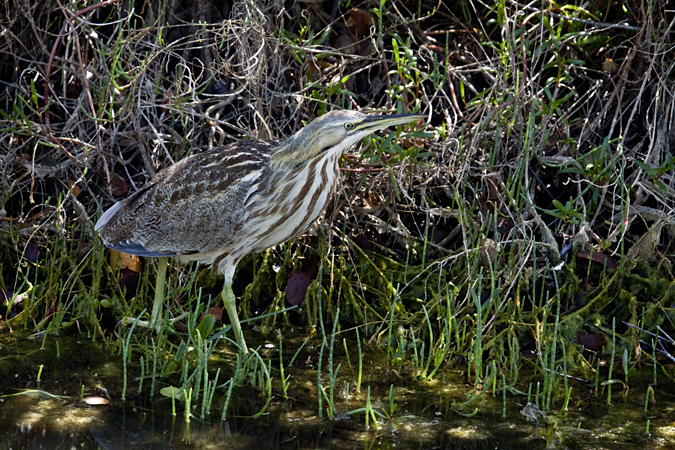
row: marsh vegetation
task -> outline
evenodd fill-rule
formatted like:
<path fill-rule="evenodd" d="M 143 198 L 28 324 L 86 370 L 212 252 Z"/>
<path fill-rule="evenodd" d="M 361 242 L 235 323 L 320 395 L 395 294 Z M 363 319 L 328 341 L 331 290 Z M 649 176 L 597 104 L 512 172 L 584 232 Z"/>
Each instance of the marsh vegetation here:
<path fill-rule="evenodd" d="M 47 430 L 47 394 L 74 410 L 83 398 L 108 392 L 116 412 L 161 409 L 159 430 L 171 429 L 175 445 L 195 445 L 197 429 L 211 429 L 210 442 L 233 442 L 253 428 L 261 432 L 238 446 L 371 448 L 407 442 L 421 428 L 419 448 L 511 442 L 513 447 L 602 448 L 617 440 L 627 447 L 667 448 L 674 440 L 666 412 L 673 405 L 673 267 L 675 130 L 673 12 L 665 1 L 526 4 L 515 2 L 267 2 L 42 1 L 19 7 L 1 6 L 0 77 L 4 84 L 0 100 L 0 286 L 3 369 L 4 421 L 16 446 L 39 439 L 38 426 L 23 428 L 30 411 Z M 324 217 L 303 236 L 241 261 L 233 285 L 247 339 L 256 349 L 248 359 L 231 351 L 229 324 L 221 322 L 220 280 L 207 268 L 170 262 L 165 304 L 166 320 L 187 313 L 185 318 L 154 333 L 118 321 L 125 316 L 146 320 L 155 289 L 156 262 L 108 252 L 92 228 L 102 210 L 140 188 L 161 169 L 190 154 L 250 137 L 282 139 L 331 109 L 421 113 L 429 117 L 425 126 L 401 127 L 369 137 L 341 158 L 342 183 Z M 93 444 L 100 426 L 93 425 L 86 441 Z"/>

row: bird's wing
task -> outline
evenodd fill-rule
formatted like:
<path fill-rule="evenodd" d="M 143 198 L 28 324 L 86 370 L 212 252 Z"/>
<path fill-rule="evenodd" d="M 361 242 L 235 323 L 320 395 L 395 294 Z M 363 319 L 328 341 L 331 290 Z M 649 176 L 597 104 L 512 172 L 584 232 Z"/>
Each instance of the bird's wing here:
<path fill-rule="evenodd" d="M 103 214 L 96 226 L 103 241 L 108 247 L 140 256 L 169 256 L 211 252 L 217 250 L 226 251 L 238 238 L 247 216 L 247 201 L 251 194 L 253 185 L 258 182 L 268 168 L 268 155 L 275 144 L 264 141 L 249 141 L 211 150 L 186 158 L 162 171 L 139 191 L 124 201 L 116 204 Z"/>
<path fill-rule="evenodd" d="M 122 206 L 124 204 L 121 202 L 116 202 L 113 206 L 103 213 L 95 225 L 94 229 L 97 231 L 106 225 L 108 222 Z"/>
<path fill-rule="evenodd" d="M 109 248 L 125 253 L 132 255 L 147 257 L 161 257 L 176 256 L 177 253 L 154 251 L 149 250 L 145 248 L 142 244 L 134 242 L 131 240 L 125 240 L 108 245 Z"/>

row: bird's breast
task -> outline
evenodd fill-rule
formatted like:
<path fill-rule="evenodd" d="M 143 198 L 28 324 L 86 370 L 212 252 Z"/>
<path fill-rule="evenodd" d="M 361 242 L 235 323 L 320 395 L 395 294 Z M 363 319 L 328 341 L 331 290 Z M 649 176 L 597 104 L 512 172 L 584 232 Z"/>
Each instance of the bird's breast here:
<path fill-rule="evenodd" d="M 322 213 L 334 189 L 338 175 L 337 162 L 338 155 L 329 155 L 316 159 L 301 167 L 290 171 L 274 185 L 270 187 L 270 191 L 257 197 L 251 206 L 246 234 L 240 242 L 250 244 L 250 248 L 246 253 L 253 251 L 258 252 L 283 242 L 305 231 Z"/>

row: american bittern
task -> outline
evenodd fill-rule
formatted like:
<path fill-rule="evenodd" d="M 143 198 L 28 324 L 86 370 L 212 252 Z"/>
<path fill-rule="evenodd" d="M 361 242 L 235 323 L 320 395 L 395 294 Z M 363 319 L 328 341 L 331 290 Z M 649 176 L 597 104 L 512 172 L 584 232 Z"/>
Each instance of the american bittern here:
<path fill-rule="evenodd" d="M 190 156 L 161 171 L 146 185 L 128 198 L 115 204 L 102 215 L 95 227 L 106 246 L 129 254 L 160 257 L 176 256 L 185 261 L 201 261 L 210 264 L 224 276 L 223 300 L 239 347 L 245 353 L 247 349 L 237 314 L 231 283 L 238 262 L 249 253 L 262 251 L 304 232 L 325 208 L 338 178 L 337 162 L 342 153 L 365 136 L 379 129 L 420 119 L 424 115 L 369 115 L 353 111 L 332 111 L 318 118 L 283 142 L 256 140 L 243 141 Z M 155 297 L 149 327 L 155 327 L 160 316 L 163 294 Z M 158 275 L 158 293 L 163 287 L 166 259 L 161 257 Z"/>

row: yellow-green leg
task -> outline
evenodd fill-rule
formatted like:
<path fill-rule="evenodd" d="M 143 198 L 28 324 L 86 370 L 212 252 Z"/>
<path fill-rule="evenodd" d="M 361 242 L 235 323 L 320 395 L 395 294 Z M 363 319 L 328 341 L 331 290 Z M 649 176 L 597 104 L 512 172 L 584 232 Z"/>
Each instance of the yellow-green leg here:
<path fill-rule="evenodd" d="M 241 350 L 244 354 L 248 354 L 248 350 L 242 331 L 236 308 L 236 300 L 232 290 L 231 283 L 226 280 L 223 287 L 222 296 L 224 303 L 224 305 L 229 317 L 232 329 L 234 333 L 236 341 Z"/>
<path fill-rule="evenodd" d="M 169 257 L 159 257 L 154 301 L 149 321 L 138 320 L 138 318 L 128 317 L 122 318 L 118 324 L 135 324 L 139 327 L 145 327 L 159 333 L 160 329 L 160 323 L 164 318 L 162 310 L 165 294 L 166 277 Z M 170 323 L 174 323 L 186 317 L 189 313 L 185 312 L 170 320 Z"/>
<path fill-rule="evenodd" d="M 162 316 L 161 312 L 164 299 L 164 295 L 167 269 L 169 257 L 158 257 L 158 268 L 154 301 L 149 323 L 148 327 L 152 329 L 158 329 L 158 322 Z"/>

